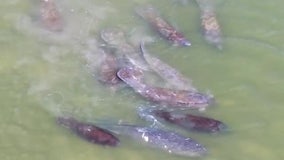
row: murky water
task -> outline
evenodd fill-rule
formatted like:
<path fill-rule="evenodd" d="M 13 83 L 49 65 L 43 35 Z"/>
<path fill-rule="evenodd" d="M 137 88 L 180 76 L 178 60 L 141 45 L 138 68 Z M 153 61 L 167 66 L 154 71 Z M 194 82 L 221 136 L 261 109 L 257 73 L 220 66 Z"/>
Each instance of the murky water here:
<path fill-rule="evenodd" d="M 114 1 L 84 0 L 78 1 L 58 0 L 57 4 L 60 12 L 64 18 L 64 31 L 60 33 L 53 33 L 44 29 L 38 22 L 38 2 L 34 0 L 27 1 L 13 0 L 5 0 L 0 3 L 0 46 L 1 50 L 0 59 L 0 98 L 1 102 L 0 123 L 0 160 L 23 160 L 54 159 L 63 160 L 82 159 L 89 160 L 93 159 L 120 160 L 165 159 L 174 160 L 187 158 L 172 155 L 158 150 L 153 150 L 121 136 L 121 146 L 117 148 L 103 147 L 86 142 L 68 131 L 56 125 L 54 117 L 60 115 L 70 115 L 86 121 L 95 121 L 99 119 L 111 121 L 119 120 L 141 124 L 146 123 L 137 117 L 135 110 L 138 104 L 146 103 L 129 88 L 124 88 L 115 92 L 99 83 L 95 73 L 100 57 L 100 52 L 97 46 L 101 44 L 99 40 L 99 31 L 104 28 L 113 26 L 122 28 L 133 42 L 138 42 L 142 38 L 156 41 L 147 47 L 149 52 L 173 66 L 186 76 L 193 80 L 193 84 L 202 91 L 209 91 L 216 97 L 216 106 L 207 109 L 204 114 L 223 121 L 230 127 L 230 132 L 219 135 L 208 135 L 204 134 L 180 132 L 197 140 L 208 148 L 210 154 L 200 159 L 209 160 L 238 160 L 278 160 L 284 157 L 282 150 L 284 143 L 282 139 L 284 130 L 282 117 L 284 102 L 283 98 L 284 92 L 284 48 L 283 44 L 284 38 L 283 1 L 279 0 L 269 1 L 261 1 L 253 0 L 249 1 L 217 0 L 216 5 L 216 12 L 222 28 L 224 37 L 224 45 L 221 51 L 206 43 L 200 32 L 200 23 L 198 5 L 193 1 L 171 0 L 158 1 L 142 0 L 132 1 L 128 0 Z M 151 3 L 175 26 L 176 26 L 191 40 L 192 46 L 186 48 L 174 47 L 162 39 L 145 24 L 143 20 L 135 15 L 133 8 L 146 3 Z"/>

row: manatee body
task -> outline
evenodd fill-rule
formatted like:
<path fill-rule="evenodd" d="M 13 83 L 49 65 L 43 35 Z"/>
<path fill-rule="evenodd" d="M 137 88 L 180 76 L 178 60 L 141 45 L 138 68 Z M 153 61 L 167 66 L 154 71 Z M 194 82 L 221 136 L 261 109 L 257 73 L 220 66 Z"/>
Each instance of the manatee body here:
<path fill-rule="evenodd" d="M 108 124 L 106 128 L 118 134 L 124 135 L 130 137 L 135 140 L 142 143 L 145 143 L 147 146 L 163 150 L 173 154 L 192 157 L 205 155 L 207 153 L 207 149 L 202 145 L 193 139 L 174 132 L 169 131 L 156 128 L 147 127 L 143 127 L 132 125 L 111 125 L 110 127 Z"/>
<path fill-rule="evenodd" d="M 60 125 L 65 127 L 71 130 L 75 133 L 80 137 L 92 143 L 102 145 L 109 146 L 113 147 L 118 145 L 119 143 L 119 139 L 110 132 L 107 130 L 101 128 L 92 124 L 80 122 L 74 118 L 58 117 L 57 119 L 57 123 Z"/>

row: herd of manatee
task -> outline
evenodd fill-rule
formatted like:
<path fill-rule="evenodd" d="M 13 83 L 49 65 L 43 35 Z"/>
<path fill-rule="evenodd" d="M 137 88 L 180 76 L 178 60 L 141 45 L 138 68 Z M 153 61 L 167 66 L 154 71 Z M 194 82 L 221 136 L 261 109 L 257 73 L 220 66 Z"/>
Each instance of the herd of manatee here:
<path fill-rule="evenodd" d="M 120 136 L 127 136 L 148 146 L 162 150 L 172 154 L 187 156 L 202 156 L 207 154 L 207 148 L 195 140 L 170 129 L 167 125 L 175 125 L 189 132 L 200 132 L 217 134 L 223 131 L 227 127 L 224 123 L 216 119 L 188 113 L 187 110 L 204 110 L 215 102 L 214 97 L 211 93 L 203 93 L 193 86 L 190 79 L 186 77 L 174 68 L 148 52 L 146 48 L 147 43 L 142 40 L 139 45 L 132 44 L 121 29 L 114 27 L 101 29 L 99 35 L 103 44 L 100 63 L 97 74 L 98 80 L 107 87 L 113 87 L 118 89 L 122 86 L 127 86 L 132 89 L 135 93 L 149 103 L 137 107 L 137 115 L 152 125 L 122 124 L 117 123 L 111 124 L 106 124 L 82 122 L 73 117 L 57 117 L 57 122 L 59 125 L 69 129 L 83 139 L 95 144 L 104 146 L 115 147 L 120 145 Z M 152 4 L 135 8 L 135 14 L 142 19 L 162 37 L 170 43 L 178 47 L 188 47 L 192 45 L 190 41 L 178 30 L 161 16 L 157 9 Z M 214 11 L 214 7 L 206 0 L 195 0 L 199 6 L 201 15 L 201 25 L 205 39 L 217 48 L 222 50 L 222 40 L 221 31 Z M 63 17 L 58 10 L 55 0 L 41 0 L 40 14 L 42 27 L 51 32 L 60 32 L 64 30 Z M 148 82 L 145 76 L 149 72 L 158 76 L 164 81 L 165 85 L 162 87 Z"/>

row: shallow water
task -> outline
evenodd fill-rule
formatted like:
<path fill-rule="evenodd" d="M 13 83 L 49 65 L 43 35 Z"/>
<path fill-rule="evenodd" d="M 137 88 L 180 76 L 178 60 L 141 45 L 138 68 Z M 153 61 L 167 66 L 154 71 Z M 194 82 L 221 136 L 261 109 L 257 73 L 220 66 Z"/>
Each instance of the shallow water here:
<path fill-rule="evenodd" d="M 137 42 L 142 38 L 156 40 L 147 48 L 151 53 L 173 66 L 186 76 L 191 78 L 195 86 L 204 92 L 209 91 L 216 97 L 216 105 L 206 110 L 204 114 L 223 121 L 229 126 L 229 132 L 221 135 L 208 135 L 204 134 L 180 132 L 197 140 L 208 148 L 210 154 L 200 159 L 209 160 L 235 160 L 239 159 L 246 160 L 278 160 L 284 157 L 282 150 L 284 143 L 282 139 L 284 121 L 282 120 L 284 87 L 284 48 L 283 44 L 284 38 L 283 1 L 275 0 L 273 2 L 252 0 L 248 1 L 218 0 L 216 4 L 216 10 L 224 35 L 224 47 L 221 51 L 207 44 L 200 33 L 199 12 L 197 5 L 193 1 L 171 0 L 160 2 L 145 0 L 102 1 L 94 0 L 69 1 L 65 0 L 58 1 L 58 6 L 64 18 L 65 24 L 65 29 L 63 33 L 57 34 L 44 30 L 37 22 L 37 1 L 4 0 L 0 5 L 0 46 L 1 50 L 0 59 L 0 98 L 1 102 L 0 123 L 0 160 L 23 160 L 54 159 L 62 160 L 83 159 L 87 160 L 96 159 L 138 160 L 147 159 L 164 159 L 175 160 L 188 158 L 171 155 L 161 151 L 151 149 L 129 140 L 125 137 L 121 137 L 122 145 L 116 148 L 103 147 L 86 142 L 64 129 L 56 125 L 54 117 L 60 115 L 70 115 L 86 121 L 95 121 L 99 119 L 110 121 L 120 120 L 135 123 L 145 123 L 137 117 L 135 110 L 137 105 L 146 102 L 127 88 L 122 89 L 115 93 L 110 89 L 100 84 L 97 80 L 95 69 L 99 61 L 100 53 L 96 46 L 100 45 L 98 32 L 105 27 L 117 26 L 125 30 L 132 41 Z M 193 45 L 189 48 L 180 48 L 171 46 L 154 32 L 139 18 L 134 14 L 133 7 L 149 2 L 156 6 L 165 17 L 182 31 L 191 41 Z"/>

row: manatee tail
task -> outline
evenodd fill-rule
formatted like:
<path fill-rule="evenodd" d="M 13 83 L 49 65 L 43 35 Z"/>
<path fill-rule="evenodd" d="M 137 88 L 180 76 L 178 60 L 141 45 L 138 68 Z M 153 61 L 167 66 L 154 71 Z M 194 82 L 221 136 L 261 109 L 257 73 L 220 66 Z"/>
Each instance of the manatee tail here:
<path fill-rule="evenodd" d="M 151 5 L 146 5 L 148 6 L 144 6 L 136 8 L 135 11 L 138 15 L 146 20 L 150 20 L 155 17 L 159 16 L 159 14 L 155 8 Z"/>

